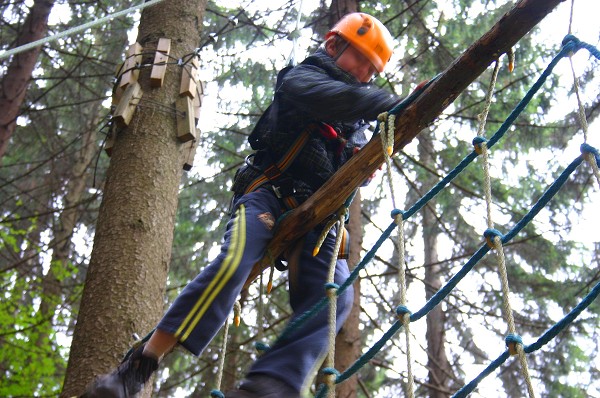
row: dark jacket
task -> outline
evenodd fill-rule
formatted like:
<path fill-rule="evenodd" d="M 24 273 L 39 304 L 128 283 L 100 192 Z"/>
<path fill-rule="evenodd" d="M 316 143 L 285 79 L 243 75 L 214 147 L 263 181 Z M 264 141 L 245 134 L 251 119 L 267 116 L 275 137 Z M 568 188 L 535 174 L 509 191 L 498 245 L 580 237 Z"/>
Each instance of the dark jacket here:
<path fill-rule="evenodd" d="M 300 201 L 304 200 L 333 175 L 349 158 L 355 152 L 355 148 L 361 148 L 367 141 L 365 134 L 368 125 L 365 121 L 375 120 L 380 113 L 389 110 L 398 102 L 399 98 L 373 85 L 359 82 L 350 74 L 340 69 L 324 49 L 319 49 L 316 53 L 308 57 L 300 64 L 290 69 L 279 80 L 276 89 L 274 101 L 256 125 L 251 138 L 251 143 L 254 149 L 258 149 L 252 165 L 243 166 L 237 173 L 232 189 L 236 194 L 242 194 L 253 180 L 261 175 L 260 169 L 268 167 L 270 163 L 279 161 L 298 136 L 306 129 L 310 129 L 311 133 L 310 138 L 286 173 L 294 182 Z M 334 128 L 337 138 L 332 139 L 329 128 L 324 126 L 323 122 Z"/>

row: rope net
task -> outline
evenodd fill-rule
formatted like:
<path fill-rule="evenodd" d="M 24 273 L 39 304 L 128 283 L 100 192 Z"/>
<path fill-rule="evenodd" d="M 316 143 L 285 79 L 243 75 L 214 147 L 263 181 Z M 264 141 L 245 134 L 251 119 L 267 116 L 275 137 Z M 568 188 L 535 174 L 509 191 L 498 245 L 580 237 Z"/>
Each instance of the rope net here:
<path fill-rule="evenodd" d="M 502 246 L 510 242 L 523 228 L 529 224 L 557 193 L 577 168 L 586 160 L 592 170 L 600 187 L 598 168 L 600 157 L 598 150 L 584 142 L 580 148 L 581 154 L 569 164 L 522 218 L 505 235 L 495 229 L 491 214 L 491 196 L 489 185 L 488 151 L 503 137 L 548 78 L 559 61 L 582 49 L 586 50 L 594 57 L 600 61 L 600 52 L 594 47 L 569 34 L 563 41 L 561 50 L 551 61 L 522 99 L 490 139 L 486 139 L 483 134 L 498 67 L 497 62 L 489 90 L 484 111 L 480 114 L 478 134 L 473 141 L 474 149 L 451 171 L 407 210 L 394 209 L 391 213 L 392 221 L 354 269 L 347 280 L 340 286 L 329 283 L 325 286 L 327 296 L 285 329 L 278 339 L 286 339 L 295 330 L 303 326 L 310 318 L 330 305 L 334 306 L 336 301 L 330 296 L 342 294 L 357 279 L 359 274 L 373 259 L 377 252 L 394 231 L 398 230 L 397 248 L 400 254 L 399 274 L 400 286 L 400 303 L 396 309 L 397 319 L 382 336 L 349 367 L 341 372 L 333 368 L 334 340 L 330 338 L 331 349 L 326 366 L 323 370 L 325 383 L 318 389 L 316 397 L 332 397 L 335 385 L 343 382 L 359 371 L 364 366 L 404 327 L 406 334 L 407 367 L 409 371 L 407 383 L 409 396 L 414 396 L 413 375 L 411 369 L 409 324 L 418 321 L 443 302 L 458 284 L 490 250 L 495 250 L 500 278 L 502 282 L 503 310 L 508 332 L 505 338 L 506 350 L 454 394 L 454 398 L 467 397 L 483 379 L 504 364 L 511 355 L 517 355 L 530 398 L 535 396 L 527 364 L 526 355 L 542 348 L 573 322 L 600 294 L 600 283 L 596 284 L 591 290 L 570 312 L 531 343 L 526 345 L 517 333 L 510 303 L 507 273 Z M 414 312 L 409 310 L 406 295 L 406 279 L 404 265 L 404 242 L 403 223 L 419 211 L 475 160 L 482 155 L 486 178 L 487 228 L 483 234 L 486 241 L 466 262 L 421 308 Z M 399 113 L 414 99 L 412 95 L 380 118 L 375 133 L 380 133 L 387 166 L 391 167 L 389 147 L 390 130 L 393 138 L 393 117 Z M 587 132 L 585 117 L 579 110 L 581 127 Z M 391 191 L 394 196 L 392 180 L 388 177 Z M 335 306 L 328 311 L 335 314 Z M 335 319 L 330 322 L 335 328 Z M 350 206 L 347 200 L 345 207 Z M 341 223 L 341 218 L 335 222 Z"/>

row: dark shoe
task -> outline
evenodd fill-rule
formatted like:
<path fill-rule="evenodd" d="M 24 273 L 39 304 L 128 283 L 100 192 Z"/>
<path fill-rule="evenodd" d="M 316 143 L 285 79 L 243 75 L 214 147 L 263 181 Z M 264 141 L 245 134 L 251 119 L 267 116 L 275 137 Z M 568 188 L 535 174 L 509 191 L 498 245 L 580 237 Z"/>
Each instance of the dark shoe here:
<path fill-rule="evenodd" d="M 225 398 L 300 398 L 300 394 L 290 386 L 284 382 L 274 378 L 267 376 L 254 375 L 249 377 L 243 381 L 238 389 L 228 392 L 225 396 Z"/>
<path fill-rule="evenodd" d="M 142 355 L 144 345 L 141 345 L 111 373 L 100 376 L 88 389 L 82 397 L 87 398 L 128 398 L 133 396 L 141 390 L 152 374 L 158 367 L 158 361 L 154 358 Z"/>

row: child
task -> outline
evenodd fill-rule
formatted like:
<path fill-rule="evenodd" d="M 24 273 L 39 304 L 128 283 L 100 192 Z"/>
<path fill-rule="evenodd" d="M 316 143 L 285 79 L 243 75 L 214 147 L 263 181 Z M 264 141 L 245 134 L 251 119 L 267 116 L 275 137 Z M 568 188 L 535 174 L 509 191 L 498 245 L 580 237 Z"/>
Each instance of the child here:
<path fill-rule="evenodd" d="M 379 113 L 391 109 L 400 99 L 368 83 L 376 72 L 382 72 L 392 53 L 392 38 L 383 24 L 372 16 L 362 13 L 353 13 L 345 16 L 330 30 L 322 47 L 297 66 L 285 69 L 278 76 L 274 100 L 257 124 L 250 138 L 254 153 L 237 173 L 232 189 L 234 193 L 232 216 L 227 225 L 223 246 L 218 257 L 187 285 L 161 320 L 148 342 L 140 346 L 115 371 L 99 378 L 88 390 L 85 397 L 129 397 L 138 392 L 156 369 L 161 358 L 179 344 L 198 356 L 223 325 L 253 266 L 263 257 L 267 245 L 273 236 L 275 221 L 286 211 L 298 205 L 319 188 L 356 151 L 366 143 L 365 131 L 369 125 L 364 120 L 375 120 Z M 227 394 L 226 398 L 299 397 L 303 384 L 326 350 L 328 330 L 327 311 L 323 311 L 284 340 L 277 343 L 257 359 L 238 388 Z M 334 249 L 336 230 L 331 230 L 316 257 L 312 253 L 320 232 L 314 229 L 305 236 L 294 257 L 289 276 L 289 294 L 294 320 L 324 297 L 329 263 Z M 348 288 L 337 300 L 337 331 L 341 328 L 351 309 L 353 292 Z M 345 260 L 337 259 L 334 283 L 341 284 L 350 275 Z"/>

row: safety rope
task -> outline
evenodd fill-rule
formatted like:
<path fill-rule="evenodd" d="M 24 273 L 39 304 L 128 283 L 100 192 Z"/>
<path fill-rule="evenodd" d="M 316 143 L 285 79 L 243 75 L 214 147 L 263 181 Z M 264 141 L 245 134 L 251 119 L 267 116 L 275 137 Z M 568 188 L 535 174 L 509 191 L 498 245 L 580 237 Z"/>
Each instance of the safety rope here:
<path fill-rule="evenodd" d="M 259 277 L 259 296 L 258 300 L 257 321 L 257 327 L 256 338 L 257 344 L 255 344 L 255 348 L 261 355 L 266 350 L 268 346 L 266 344 L 262 343 L 264 335 L 264 304 L 265 298 L 263 293 L 264 291 L 264 286 L 263 273 L 261 273 Z M 269 284 L 272 284 L 271 280 L 269 280 Z"/>
<path fill-rule="evenodd" d="M 289 34 L 288 38 L 292 40 L 292 47 L 288 62 L 289 65 L 296 65 L 296 52 L 298 39 L 300 36 L 300 24 L 302 13 L 302 5 L 304 1 L 300 0 L 297 7 L 296 12 L 296 21 L 294 30 Z"/>
<path fill-rule="evenodd" d="M 407 392 L 409 398 L 414 398 L 414 377 L 412 369 L 412 363 L 410 331 L 410 312 L 407 306 L 407 286 L 406 279 L 405 246 L 404 220 L 402 211 L 394 211 L 392 215 L 397 226 L 397 231 L 396 248 L 399 254 L 397 263 L 400 295 L 400 304 L 396 310 L 396 315 L 403 325 L 405 333 L 407 368 Z M 393 153 L 393 147 L 395 128 L 395 115 L 387 112 L 378 115 L 378 120 L 385 126 L 381 131 L 381 139 L 384 159 L 386 166 L 386 174 L 389 186 L 393 207 L 397 209 L 396 202 L 396 198 L 392 174 L 392 166 L 391 157 Z"/>
<path fill-rule="evenodd" d="M 577 111 L 577 117 L 583 133 L 584 143 L 587 143 L 588 139 L 588 130 L 589 128 L 582 99 L 581 100 L 579 80 L 577 76 L 573 62 L 573 51 L 569 55 L 569 59 L 570 67 L 573 79 L 573 87 L 578 106 Z M 592 169 L 594 175 L 599 186 L 600 186 L 600 171 L 594 155 L 588 152 L 584 157 Z M 569 34 L 571 34 L 573 13 L 574 9 L 574 0 L 572 0 L 570 11 Z"/>
<path fill-rule="evenodd" d="M 0 53 L 0 60 L 45 44 L 84 30 L 93 27 L 105 24 L 108 21 L 130 13 L 134 11 L 143 9 L 159 3 L 164 0 L 150 0 L 135 6 L 129 8 L 106 16 L 66 30 L 55 35 L 47 37 L 46 38 L 31 42 L 7 51 Z"/>
<path fill-rule="evenodd" d="M 535 397 L 526 357 L 522 347 L 522 343 L 517 337 L 516 329 L 512 307 L 510 301 L 510 291 L 507 273 L 505 256 L 502 243 L 498 235 L 489 235 L 488 243 L 495 250 L 501 284 L 503 304 L 503 313 L 508 326 L 508 331 L 507 344 L 512 355 L 518 355 L 522 375 L 526 383 L 529 396 L 531 398 Z M 484 184 L 485 198 L 487 213 L 487 223 L 488 231 L 494 231 L 494 224 L 492 216 L 492 205 L 491 182 L 489 163 L 489 156 L 486 142 L 482 139 L 488 114 L 491 106 L 494 91 L 499 71 L 500 61 L 496 60 L 491 79 L 485 99 L 485 104 L 483 112 L 478 115 L 479 123 L 477 135 L 481 142 L 475 147 L 479 149 L 482 159 L 484 174 Z"/>
<path fill-rule="evenodd" d="M 259 295 L 257 307 L 258 307 L 257 314 L 257 331 L 254 346 L 260 356 L 271 347 L 263 341 L 264 337 L 264 302 L 269 300 L 264 296 L 265 290 L 263 272 L 259 276 Z M 275 267 L 274 265 L 276 260 L 270 251 L 267 251 L 266 255 L 271 265 L 265 293 L 270 294 L 272 289 L 274 272 Z"/>
<path fill-rule="evenodd" d="M 224 398 L 224 394 L 220 390 L 222 382 L 224 371 L 224 366 L 227 349 L 227 341 L 229 337 L 229 322 L 226 320 L 224 327 L 223 336 L 223 340 L 222 345 L 220 350 L 221 354 L 219 357 L 218 367 L 215 386 L 215 389 L 212 390 L 210 394 L 212 398 Z M 241 306 L 239 301 L 235 301 L 232 311 L 234 318 L 234 323 L 237 328 L 240 323 L 240 318 Z"/>
<path fill-rule="evenodd" d="M 595 177 L 598 185 L 600 188 L 600 172 L 598 164 L 598 160 L 599 158 L 597 153 L 597 151 L 595 156 L 592 152 L 588 152 L 585 154 L 585 158 L 592 168 Z"/>
<path fill-rule="evenodd" d="M 399 254 L 398 265 L 398 271 L 400 294 L 400 304 L 396 310 L 396 314 L 401 321 L 404 328 L 405 334 L 407 365 L 407 390 L 409 398 L 415 398 L 414 376 L 412 368 L 413 361 L 411 351 L 410 326 L 410 311 L 407 306 L 407 290 L 406 275 L 405 252 L 405 245 L 404 222 L 403 213 L 399 211 L 397 215 L 393 216 L 397 225 L 397 249 Z"/>
<path fill-rule="evenodd" d="M 386 172 L 385 174 L 387 178 L 391 196 L 393 208 L 397 208 L 392 175 L 391 157 L 393 153 L 394 136 L 395 128 L 395 116 L 397 115 L 385 112 L 378 116 L 378 121 L 384 125 L 384 128 L 380 132 L 383 151 L 384 161 L 386 165 Z"/>

